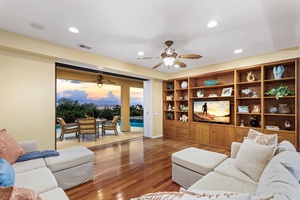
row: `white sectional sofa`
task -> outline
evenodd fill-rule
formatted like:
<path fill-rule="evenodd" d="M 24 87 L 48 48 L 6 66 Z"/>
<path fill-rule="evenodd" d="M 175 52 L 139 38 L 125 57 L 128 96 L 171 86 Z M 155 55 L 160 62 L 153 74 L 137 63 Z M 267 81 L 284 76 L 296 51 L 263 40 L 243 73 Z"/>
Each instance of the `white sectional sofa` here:
<path fill-rule="evenodd" d="M 276 155 L 269 161 L 267 161 L 267 165 L 263 170 L 261 175 L 258 181 L 254 180 L 245 172 L 237 168 L 235 163 L 242 143 L 232 143 L 231 153 L 231 157 L 226 159 L 211 172 L 210 172 L 188 188 L 187 191 L 192 192 L 196 192 L 200 190 L 211 191 L 211 190 L 236 192 L 241 193 L 249 193 L 258 199 L 287 200 L 300 200 L 300 156 L 292 144 L 286 141 L 282 141 L 278 146 Z M 253 150 L 255 149 L 250 149 L 253 157 L 259 157 L 258 153 Z M 252 163 L 245 163 L 250 169 Z M 247 172 L 251 175 L 251 169 Z M 184 188 L 180 191 L 186 191 Z"/>
<path fill-rule="evenodd" d="M 226 155 L 221 155 L 195 148 L 189 148 L 176 152 L 172 156 L 172 166 L 176 168 L 173 170 L 172 179 L 182 186 L 179 192 L 162 192 L 148 193 L 136 198 L 132 198 L 132 200 L 165 199 L 172 199 L 205 200 L 220 199 L 243 200 L 300 200 L 300 155 L 289 141 L 283 141 L 277 145 L 277 136 L 272 145 L 262 145 L 245 139 L 243 143 L 233 142 L 231 148 L 231 155 L 228 159 Z M 192 176 L 199 178 L 196 182 Z M 264 138 L 259 142 L 265 142 Z M 192 180 L 185 181 L 184 178 Z"/>
<path fill-rule="evenodd" d="M 68 198 L 63 189 L 66 189 L 80 184 L 93 179 L 93 165 L 94 153 L 86 148 L 81 146 L 67 149 L 59 150 L 60 155 L 56 157 L 42 158 L 30 160 L 22 162 L 17 162 L 12 165 L 15 172 L 15 182 L 14 186 L 22 188 L 26 188 L 30 189 L 39 195 L 44 200 L 52 200 L 56 199 L 63 200 L 67 200 Z M 31 141 L 19 142 L 20 146 L 27 152 L 38 151 L 38 140 Z M 76 169 L 80 171 L 80 173 L 76 173 Z"/>

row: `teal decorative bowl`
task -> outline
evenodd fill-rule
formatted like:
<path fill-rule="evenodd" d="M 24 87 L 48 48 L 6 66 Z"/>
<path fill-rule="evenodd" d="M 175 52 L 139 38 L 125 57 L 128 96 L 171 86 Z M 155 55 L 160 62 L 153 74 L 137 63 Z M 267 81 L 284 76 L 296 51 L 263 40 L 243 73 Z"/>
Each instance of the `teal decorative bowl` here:
<path fill-rule="evenodd" d="M 212 86 L 217 84 L 219 82 L 216 80 L 206 80 L 205 82 L 204 80 L 204 85 L 207 86 Z"/>

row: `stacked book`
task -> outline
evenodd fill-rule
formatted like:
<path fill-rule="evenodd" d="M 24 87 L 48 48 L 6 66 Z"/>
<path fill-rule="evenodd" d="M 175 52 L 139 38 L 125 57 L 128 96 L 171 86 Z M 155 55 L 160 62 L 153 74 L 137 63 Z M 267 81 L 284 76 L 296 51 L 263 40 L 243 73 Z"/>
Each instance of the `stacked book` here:
<path fill-rule="evenodd" d="M 267 125 L 266 124 L 265 129 L 272 130 L 280 130 L 278 126 L 271 125 Z"/>

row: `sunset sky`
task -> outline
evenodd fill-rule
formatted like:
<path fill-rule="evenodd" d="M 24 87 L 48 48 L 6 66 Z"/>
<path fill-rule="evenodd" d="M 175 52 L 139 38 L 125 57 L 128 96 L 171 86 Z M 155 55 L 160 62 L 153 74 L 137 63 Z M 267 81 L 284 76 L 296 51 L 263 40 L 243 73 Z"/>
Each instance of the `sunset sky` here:
<path fill-rule="evenodd" d="M 120 100 L 121 102 L 120 96 L 120 92 L 121 87 L 113 85 L 104 85 L 100 88 L 94 83 L 74 81 L 67 80 L 57 79 L 57 100 L 62 99 L 60 98 L 67 97 L 77 101 L 81 104 L 84 103 L 93 103 L 101 107 L 108 105 L 108 106 L 121 105 Z M 134 105 L 139 104 L 143 105 L 143 88 L 130 88 L 130 105 Z"/>

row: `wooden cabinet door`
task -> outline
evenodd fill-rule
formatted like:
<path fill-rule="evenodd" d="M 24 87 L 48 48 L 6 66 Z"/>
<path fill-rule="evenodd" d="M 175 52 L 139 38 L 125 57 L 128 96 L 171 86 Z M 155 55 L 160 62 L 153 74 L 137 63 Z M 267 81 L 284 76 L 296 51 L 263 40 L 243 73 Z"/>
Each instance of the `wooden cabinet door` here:
<path fill-rule="evenodd" d="M 175 136 L 175 130 L 174 121 L 170 120 L 165 120 L 163 126 L 163 136 L 166 137 L 174 138 Z"/>
<path fill-rule="evenodd" d="M 196 141 L 200 143 L 207 144 L 208 146 L 209 142 L 209 125 L 207 124 L 197 124 L 196 127 Z"/>
<path fill-rule="evenodd" d="M 209 143 L 212 145 L 230 149 L 231 145 L 232 142 L 235 141 L 235 131 L 234 127 L 216 126 L 210 126 L 209 129 Z"/>
<path fill-rule="evenodd" d="M 179 139 L 185 140 L 189 140 L 189 123 L 187 122 L 175 122 L 175 137 Z"/>

